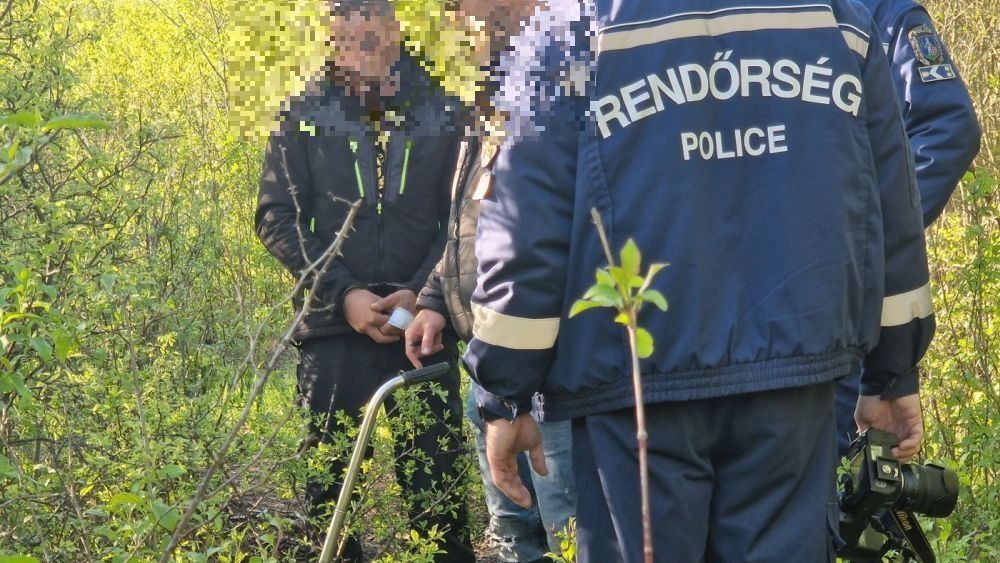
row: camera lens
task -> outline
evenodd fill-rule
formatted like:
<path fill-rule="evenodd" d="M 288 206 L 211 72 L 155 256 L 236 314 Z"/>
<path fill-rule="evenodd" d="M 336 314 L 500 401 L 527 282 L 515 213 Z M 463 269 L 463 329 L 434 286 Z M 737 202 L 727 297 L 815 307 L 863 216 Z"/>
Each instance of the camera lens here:
<path fill-rule="evenodd" d="M 902 465 L 903 485 L 899 496 L 894 504 L 896 508 L 934 517 L 945 517 L 951 514 L 956 505 L 958 496 L 958 481 L 957 474 L 953 471 L 943 467 L 931 464 L 925 465 L 906 464 Z"/>

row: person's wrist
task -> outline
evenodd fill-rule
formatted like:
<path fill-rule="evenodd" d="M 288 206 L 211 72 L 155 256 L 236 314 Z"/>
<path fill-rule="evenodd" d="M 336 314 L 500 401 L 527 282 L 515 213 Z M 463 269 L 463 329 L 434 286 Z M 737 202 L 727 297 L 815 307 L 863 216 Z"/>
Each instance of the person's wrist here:
<path fill-rule="evenodd" d="M 477 405 L 481 419 L 487 422 L 502 420 L 513 423 L 518 416 L 530 413 L 532 409 L 531 401 L 526 402 L 505 400 L 486 392 L 480 387 L 477 399 Z"/>
<path fill-rule="evenodd" d="M 341 302 L 345 301 L 348 295 L 356 291 L 364 288 L 363 284 L 357 283 L 353 283 L 346 286 L 340 295 Z"/>

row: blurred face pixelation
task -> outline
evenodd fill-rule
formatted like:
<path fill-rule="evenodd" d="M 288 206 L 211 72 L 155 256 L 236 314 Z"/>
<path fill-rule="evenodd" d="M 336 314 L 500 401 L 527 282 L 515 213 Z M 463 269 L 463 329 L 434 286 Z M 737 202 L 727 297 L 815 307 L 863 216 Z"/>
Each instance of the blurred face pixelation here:
<path fill-rule="evenodd" d="M 363 83 L 383 82 L 390 74 L 392 66 L 398 61 L 400 53 L 401 29 L 390 10 L 384 6 L 368 5 L 331 20 L 332 39 L 335 48 L 334 63 L 337 68 L 347 74 L 357 76 Z"/>

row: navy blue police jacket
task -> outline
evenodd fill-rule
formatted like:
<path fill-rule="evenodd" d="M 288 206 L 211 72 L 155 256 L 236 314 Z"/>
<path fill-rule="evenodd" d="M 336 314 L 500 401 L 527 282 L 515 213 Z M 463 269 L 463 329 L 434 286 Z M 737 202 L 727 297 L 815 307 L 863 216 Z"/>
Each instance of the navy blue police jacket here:
<path fill-rule="evenodd" d="M 478 400 L 488 418 L 512 417 L 531 409 L 531 396 L 541 391 L 543 417 L 554 421 L 633 406 L 626 338 L 611 309 L 598 309 L 567 319 L 568 308 L 595 282 L 595 270 L 606 265 L 589 210 L 597 209 L 615 250 L 632 237 L 643 252 L 643 263 L 669 262 L 652 285 L 670 300 L 666 314 L 647 306 L 638 320 L 656 339 L 653 355 L 640 363 L 646 403 L 693 400 L 817 384 L 845 375 L 863 358 L 862 393 L 890 398 L 917 392 L 917 366 L 934 332 L 920 203 L 909 146 L 897 106 L 888 62 L 869 11 L 849 0 L 815 3 L 712 1 L 645 2 L 549 0 L 515 43 L 499 105 L 509 115 L 506 141 L 493 166 L 491 194 L 483 201 L 477 241 L 479 281 L 473 298 L 474 336 L 463 359 L 484 390 Z"/>
<path fill-rule="evenodd" d="M 919 4 L 911 0 L 862 0 L 873 15 L 883 48 L 888 56 L 901 113 L 910 142 L 916 167 L 916 181 L 921 196 L 925 226 L 929 225 L 939 217 L 961 178 L 969 167 L 980 148 L 981 131 L 969 93 L 949 52 L 937 33 L 927 11 Z"/>

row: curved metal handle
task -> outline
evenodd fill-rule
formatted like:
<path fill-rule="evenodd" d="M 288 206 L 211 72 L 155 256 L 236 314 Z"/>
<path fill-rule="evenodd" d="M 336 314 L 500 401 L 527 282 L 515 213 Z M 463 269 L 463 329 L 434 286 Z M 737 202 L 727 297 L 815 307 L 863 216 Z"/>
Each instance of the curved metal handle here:
<path fill-rule="evenodd" d="M 368 442 L 374 429 L 378 411 L 386 398 L 399 388 L 421 383 L 435 379 L 449 372 L 450 366 L 446 361 L 400 374 L 388 380 L 379 388 L 368 402 L 364 416 L 361 422 L 357 439 L 334 510 L 334 514 L 328 529 L 319 561 L 321 563 L 327 563 L 332 560 L 344 521 L 345 521 L 353 487 L 356 481 Z"/>
<path fill-rule="evenodd" d="M 405 385 L 408 386 L 430 381 L 446 374 L 452 367 L 445 361 L 440 363 L 409 371 L 401 374 Z"/>

